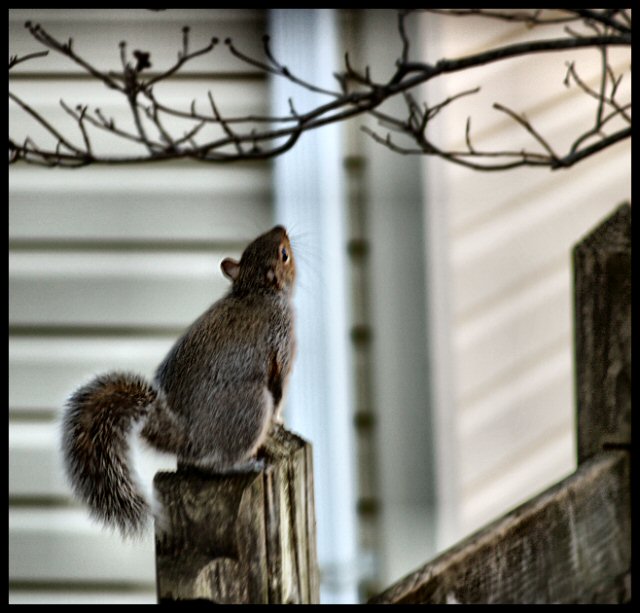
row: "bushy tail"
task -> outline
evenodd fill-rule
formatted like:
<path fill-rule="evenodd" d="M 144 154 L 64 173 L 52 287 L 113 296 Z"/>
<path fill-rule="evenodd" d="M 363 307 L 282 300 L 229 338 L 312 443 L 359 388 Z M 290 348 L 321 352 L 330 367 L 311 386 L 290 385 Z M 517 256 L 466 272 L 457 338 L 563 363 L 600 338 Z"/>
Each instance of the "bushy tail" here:
<path fill-rule="evenodd" d="M 76 496 L 88 505 L 92 515 L 106 524 L 119 529 L 124 536 L 139 535 L 145 527 L 149 513 L 149 506 L 133 478 L 129 455 L 129 437 L 136 425 L 147 416 L 149 412 L 159 400 L 160 391 L 143 377 L 130 373 L 112 372 L 97 377 L 77 390 L 68 400 L 64 417 L 62 446 L 66 473 Z"/>

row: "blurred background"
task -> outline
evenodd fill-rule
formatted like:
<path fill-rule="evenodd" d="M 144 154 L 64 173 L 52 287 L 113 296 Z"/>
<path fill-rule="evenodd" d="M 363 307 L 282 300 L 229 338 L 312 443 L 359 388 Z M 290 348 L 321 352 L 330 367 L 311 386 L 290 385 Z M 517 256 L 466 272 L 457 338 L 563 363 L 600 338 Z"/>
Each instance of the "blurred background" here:
<path fill-rule="evenodd" d="M 93 375 L 114 367 L 150 375 L 180 332 L 228 287 L 218 265 L 276 222 L 289 227 L 300 272 L 296 297 L 300 348 L 284 417 L 289 427 L 313 442 L 322 602 L 358 602 L 378 592 L 468 534 L 572 472 L 575 468 L 571 248 L 590 228 L 630 195 L 630 141 L 624 141 L 566 171 L 529 168 L 480 173 L 432 158 L 400 155 L 373 141 L 360 127 L 385 131 L 369 117 L 306 133 L 292 150 L 273 160 L 217 165 L 185 161 L 135 166 L 92 166 L 71 171 L 19 164 L 9 167 L 9 582 L 11 603 L 155 602 L 154 538 L 128 544 L 94 524 L 70 496 L 60 465 L 58 422 L 66 396 Z M 181 26 L 190 25 L 194 47 L 217 35 L 256 58 L 262 55 L 261 35 L 271 33 L 275 56 L 302 77 L 328 87 L 347 50 L 353 66 L 369 65 L 374 81 L 390 79 L 402 49 L 395 10 L 277 10 L 9 9 L 10 54 L 24 55 L 40 49 L 22 25 L 29 19 L 64 40 L 73 36 L 75 50 L 104 70 L 120 68 L 118 41 L 150 52 L 154 71 L 172 64 L 181 45 Z M 481 91 L 448 107 L 433 125 L 432 139 L 452 148 L 464 148 L 467 116 L 472 115 L 476 146 L 514 149 L 530 145 L 530 134 L 491 106 L 495 101 L 524 112 L 539 131 L 567 145 L 591 123 L 598 103 L 575 87 L 563 87 L 568 60 L 591 87 L 599 83 L 600 56 L 594 49 L 513 60 L 438 79 L 422 92 L 432 104 L 477 85 Z M 211 89 L 222 115 L 287 114 L 289 96 L 300 113 L 323 100 L 236 59 L 221 47 L 186 66 L 174 80 L 163 84 L 165 101 L 184 108 Z M 112 93 L 69 61 L 52 54 L 13 68 L 9 87 L 58 126 L 78 130 L 59 104 L 90 104 L 127 125 L 127 110 Z M 412 54 L 431 60 L 461 56 L 520 39 L 528 30 L 521 24 L 470 17 L 460 20 L 422 13 L 411 22 Z M 10 135 L 44 142 L 47 136 L 14 102 L 9 104 Z M 609 56 L 612 67 L 623 73 L 630 63 L 627 51 Z M 159 464 L 143 455 L 139 466 L 150 480 Z M 124 144 L 96 136 L 96 144 L 110 153 Z M 630 91 L 628 76 L 619 91 Z"/>

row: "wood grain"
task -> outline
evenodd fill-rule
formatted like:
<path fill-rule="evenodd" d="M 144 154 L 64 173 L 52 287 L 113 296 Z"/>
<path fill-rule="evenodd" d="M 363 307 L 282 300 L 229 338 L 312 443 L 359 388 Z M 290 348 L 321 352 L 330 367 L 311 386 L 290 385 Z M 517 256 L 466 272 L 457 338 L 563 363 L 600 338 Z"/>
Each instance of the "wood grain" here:
<path fill-rule="evenodd" d="M 623 446 L 631 443 L 631 206 L 625 203 L 574 248 L 575 285 L 575 349 L 577 374 L 578 428 L 578 461 L 582 462 L 608 446 Z"/>
<path fill-rule="evenodd" d="M 371 600 L 371 604 L 523 603 L 624 602 L 630 599 L 630 582 L 628 578 L 631 551 L 630 536 L 629 456 L 624 452 L 604 453 L 585 462 L 573 475 L 466 539 Z"/>
<path fill-rule="evenodd" d="M 199 600 L 220 603 L 288 603 L 292 604 L 317 603 L 319 598 L 315 544 L 315 514 L 313 504 L 313 482 L 309 442 L 277 426 L 259 455 L 265 460 L 265 469 L 259 472 L 223 476 L 203 474 L 181 468 L 176 473 L 158 473 L 154 482 L 164 514 L 156 524 L 156 548 L 158 597 L 160 602 Z"/>

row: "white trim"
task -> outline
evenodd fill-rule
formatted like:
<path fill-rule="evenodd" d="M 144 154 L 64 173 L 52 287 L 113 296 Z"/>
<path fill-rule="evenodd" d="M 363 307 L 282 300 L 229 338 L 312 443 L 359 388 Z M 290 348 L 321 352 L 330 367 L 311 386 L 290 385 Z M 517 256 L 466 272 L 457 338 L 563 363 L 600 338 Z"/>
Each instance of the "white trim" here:
<path fill-rule="evenodd" d="M 359 132 L 357 137 L 366 163 L 367 208 L 366 213 L 367 233 L 370 238 L 369 280 L 372 332 L 373 399 L 375 416 L 376 455 L 380 493 L 380 580 L 384 586 L 413 570 L 435 553 L 435 517 L 437 510 L 435 495 L 434 440 L 438 437 L 432 426 L 431 368 L 437 357 L 429 349 L 428 313 L 432 291 L 424 282 L 427 275 L 422 161 L 417 156 L 401 156 Z M 370 66 L 372 79 L 385 83 L 395 72 L 394 60 L 400 55 L 402 44 L 397 31 L 397 11 L 390 9 L 372 9 L 361 12 L 361 37 L 357 42 L 361 47 L 361 57 L 352 61 Z M 403 99 L 396 97 L 386 102 L 381 111 L 401 116 L 405 110 Z M 385 128 L 372 118 L 363 116 L 356 119 L 358 125 L 366 124 L 384 136 Z"/>
<path fill-rule="evenodd" d="M 433 435 L 437 508 L 436 549 L 441 550 L 453 544 L 459 536 L 459 484 L 455 380 L 452 340 L 451 305 L 452 272 L 450 260 L 448 199 L 446 182 L 439 178 L 438 168 L 444 161 L 426 156 L 422 160 L 422 178 L 424 198 L 424 216 L 426 279 L 428 290 L 427 324 L 428 328 L 430 364 Z M 442 48 L 437 29 L 432 26 L 427 13 L 422 13 L 418 16 L 419 42 L 419 55 L 423 58 L 440 58 Z M 428 84 L 428 100 L 439 100 L 444 97 L 439 95 L 440 81 L 436 79 Z M 430 129 L 437 134 L 439 126 L 436 122 Z"/>
<path fill-rule="evenodd" d="M 286 425 L 312 442 L 314 451 L 315 495 L 319 560 L 322 574 L 321 602 L 357 602 L 358 571 L 356 533 L 355 455 L 349 346 L 346 244 L 346 211 L 342 159 L 344 150 L 341 127 L 337 125 L 304 134 L 293 149 L 274 160 L 274 183 L 276 219 L 291 230 L 299 273 L 296 294 L 297 324 L 299 350 L 289 391 L 285 419 Z M 332 9 L 286 10 L 270 10 L 270 29 L 273 53 L 296 75 L 316 83 L 324 77 L 331 76 L 338 66 L 338 32 L 336 11 Z M 289 112 L 288 98 L 292 98 L 296 111 L 302 112 L 318 104 L 318 96 L 277 77 L 272 80 L 272 112 L 279 116 Z M 335 88 L 336 83 L 325 83 L 329 87 Z"/>

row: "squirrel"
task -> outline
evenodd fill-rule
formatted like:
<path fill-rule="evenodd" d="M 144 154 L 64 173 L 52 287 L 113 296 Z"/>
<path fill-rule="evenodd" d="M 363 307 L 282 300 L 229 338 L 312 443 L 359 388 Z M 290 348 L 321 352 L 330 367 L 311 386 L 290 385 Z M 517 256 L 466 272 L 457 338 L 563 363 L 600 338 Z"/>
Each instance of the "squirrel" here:
<path fill-rule="evenodd" d="M 152 382 L 134 373 L 114 371 L 96 377 L 73 393 L 67 401 L 62 423 L 62 451 L 65 470 L 74 494 L 89 507 L 90 514 L 108 526 L 118 528 L 124 537 L 142 534 L 152 510 L 133 477 L 129 457 L 129 436 L 137 435 L 157 450 L 177 455 L 178 464 L 214 473 L 245 472 L 262 468 L 255 458 L 273 423 L 280 422 L 281 403 L 290 373 L 295 352 L 294 316 L 292 302 L 296 268 L 288 235 L 284 227 L 277 226 L 258 237 L 245 248 L 239 261 L 226 257 L 221 263 L 221 271 L 232 283 L 228 293 L 210 306 L 175 343 L 157 369 Z"/>

